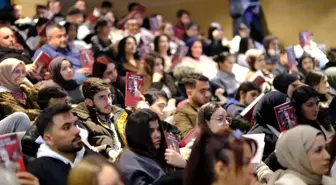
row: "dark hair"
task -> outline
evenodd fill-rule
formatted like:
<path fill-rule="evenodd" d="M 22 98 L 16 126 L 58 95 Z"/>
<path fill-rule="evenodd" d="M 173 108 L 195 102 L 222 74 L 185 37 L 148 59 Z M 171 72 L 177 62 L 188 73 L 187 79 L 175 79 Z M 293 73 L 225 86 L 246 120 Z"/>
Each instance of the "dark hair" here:
<path fill-rule="evenodd" d="M 238 89 L 236 94 L 235 99 L 239 101 L 241 97 L 240 96 L 240 92 L 246 93 L 250 91 L 255 90 L 259 92 L 260 95 L 261 91 L 261 90 L 259 86 L 252 82 L 245 82 L 241 83 Z"/>
<path fill-rule="evenodd" d="M 331 47 L 327 52 L 327 56 L 328 60 L 332 62 L 336 62 L 336 47 Z"/>
<path fill-rule="evenodd" d="M 99 19 L 96 24 L 95 28 L 94 29 L 97 34 L 99 32 L 99 28 L 100 29 L 104 27 L 108 26 L 108 22 L 104 19 Z"/>
<path fill-rule="evenodd" d="M 192 151 L 185 172 L 184 181 L 184 185 L 193 185 L 198 184 L 207 185 L 211 185 L 216 179 L 214 168 L 215 163 L 218 161 L 224 162 L 223 163 L 228 166 L 234 163 L 236 167 L 235 171 L 238 173 L 244 165 L 244 144 L 248 144 L 252 151 L 252 154 L 255 155 L 257 148 L 257 144 L 254 140 L 244 137 L 236 131 L 234 133 L 231 131 L 226 129 L 220 131 L 217 133 L 213 133 L 209 131 L 201 132 L 200 136 L 196 140 L 192 148 Z M 229 155 L 231 152 L 235 156 L 234 159 L 230 158 Z"/>
<path fill-rule="evenodd" d="M 116 67 L 116 64 L 111 58 L 106 55 L 99 55 L 96 59 L 95 57 L 95 62 L 93 63 L 92 76 L 92 77 L 103 78 L 103 75 L 107 68 L 107 65 L 111 63 L 115 65 Z"/>
<path fill-rule="evenodd" d="M 258 59 L 262 56 L 265 56 L 263 52 L 259 50 L 255 49 L 251 49 L 253 50 L 247 50 L 252 52 L 247 52 L 246 57 L 246 61 L 248 65 L 250 70 L 254 72 L 258 70 L 255 68 L 255 64 Z"/>
<path fill-rule="evenodd" d="M 306 84 L 314 88 L 314 87 L 320 83 L 322 79 L 326 76 L 325 74 L 319 71 L 313 71 L 311 72 L 310 72 L 306 75 L 305 80 L 304 80 Z"/>
<path fill-rule="evenodd" d="M 150 158 L 158 162 L 163 168 L 165 163 L 164 159 L 165 145 L 164 133 L 162 127 L 160 123 L 160 119 L 158 115 L 149 109 L 139 109 L 133 113 L 128 116 L 125 131 L 127 143 L 130 150 L 136 153 Z M 160 147 L 157 151 L 152 143 L 150 127 L 148 123 L 152 121 L 159 121 L 159 129 L 161 133 L 161 142 Z"/>
<path fill-rule="evenodd" d="M 83 94 L 85 99 L 89 99 L 93 100 L 94 95 L 103 90 L 110 89 L 110 84 L 102 79 L 98 78 L 91 77 L 91 78 L 86 79 L 83 84 L 82 88 Z"/>
<path fill-rule="evenodd" d="M 111 9 L 113 6 L 112 2 L 108 1 L 103 1 L 101 5 L 101 8 L 107 8 Z"/>
<path fill-rule="evenodd" d="M 187 75 L 189 76 L 184 79 L 183 78 L 184 85 L 186 89 L 194 89 L 196 86 L 196 82 L 199 81 L 207 82 L 210 80 L 207 77 L 201 74 L 194 73 L 189 75 Z"/>
<path fill-rule="evenodd" d="M 35 122 L 39 135 L 43 137 L 44 133 L 50 130 L 54 123 L 53 122 L 53 117 L 60 114 L 65 113 L 67 113 L 71 111 L 71 106 L 67 104 L 56 104 L 49 108 L 47 108 L 41 112 L 35 121 Z"/>
<path fill-rule="evenodd" d="M 245 38 L 241 38 L 239 46 L 238 54 L 245 54 L 246 52 L 249 48 L 248 47 L 249 43 L 250 42 L 248 41 L 253 39 L 249 37 L 243 37 Z"/>
<path fill-rule="evenodd" d="M 68 34 L 71 27 L 71 26 L 75 26 L 75 27 L 77 31 L 78 26 L 72 23 L 68 22 L 67 21 L 64 25 L 64 27 L 66 31 L 67 35 Z"/>
<path fill-rule="evenodd" d="M 165 65 L 165 61 L 164 59 L 159 53 L 155 52 L 151 52 L 147 54 L 144 60 L 144 72 L 148 75 L 152 76 L 154 73 L 155 61 L 158 57 L 159 58 L 162 60 L 163 64 L 164 67 Z"/>
<path fill-rule="evenodd" d="M 41 5 L 37 4 L 36 6 L 36 10 L 41 9 L 46 9 L 48 8 L 44 5 Z"/>
<path fill-rule="evenodd" d="M 126 41 L 128 38 L 132 38 L 135 42 L 136 44 L 137 42 L 135 38 L 136 37 L 131 36 L 127 36 L 125 37 L 121 40 L 120 41 L 118 45 L 118 53 L 116 58 L 117 58 L 118 63 L 125 63 L 126 61 L 125 51 Z M 135 55 L 134 53 L 134 58 L 137 60 L 141 59 L 140 58 L 138 51 L 136 51 Z"/>
<path fill-rule="evenodd" d="M 193 22 L 190 22 L 185 25 L 185 30 L 188 30 L 194 26 L 195 26 L 199 27 L 197 23 Z"/>
<path fill-rule="evenodd" d="M 209 102 L 200 107 L 200 109 L 198 111 L 197 118 L 197 122 L 196 120 L 198 127 L 199 125 L 202 130 L 205 129 L 209 129 L 208 124 L 205 122 L 210 121 L 211 117 L 215 111 L 219 108 L 223 108 L 222 107 L 219 103 L 215 102 Z"/>
<path fill-rule="evenodd" d="M 67 92 L 63 89 L 59 87 L 55 86 L 50 86 L 43 88 L 39 90 L 37 97 L 37 103 L 39 106 L 41 110 L 43 110 L 47 108 L 49 104 L 51 99 L 54 98 L 63 98 L 67 97 Z"/>
<path fill-rule="evenodd" d="M 167 37 L 168 41 L 168 47 L 169 45 L 169 40 L 170 40 L 168 36 L 165 34 L 161 34 L 159 35 L 154 38 L 154 43 L 153 41 L 154 45 L 154 50 L 155 52 L 159 52 L 159 44 L 161 37 L 165 37 L 163 36 Z M 169 56 L 171 55 L 171 51 L 170 46 L 167 52 L 168 57 Z"/>
<path fill-rule="evenodd" d="M 133 11 L 133 9 L 140 5 L 140 4 L 136 2 L 132 2 L 128 4 L 128 10 L 129 12 Z"/>
<path fill-rule="evenodd" d="M 176 14 L 177 17 L 180 18 L 185 14 L 187 14 L 189 16 L 190 15 L 189 11 L 188 11 L 184 9 L 179 9 Z"/>
<path fill-rule="evenodd" d="M 213 32 L 216 30 L 220 30 L 221 29 L 217 26 L 210 26 L 208 30 L 208 38 L 211 42 L 212 41 L 214 40 L 213 36 Z"/>
<path fill-rule="evenodd" d="M 79 9 L 74 7 L 70 7 L 72 8 L 69 8 L 67 12 L 67 16 L 70 16 L 79 14 L 83 14 L 83 12 Z"/>
<path fill-rule="evenodd" d="M 271 35 L 268 35 L 264 38 L 263 43 L 263 44 L 265 48 L 266 54 L 268 50 L 270 45 L 273 40 L 277 40 L 279 39 L 275 36 Z"/>
<path fill-rule="evenodd" d="M 145 101 L 149 103 L 150 106 L 154 104 L 160 97 L 166 99 L 168 102 L 168 99 L 167 94 L 163 91 L 162 91 L 155 89 L 151 89 L 147 91 L 143 94 L 143 95 L 145 99 Z"/>
<path fill-rule="evenodd" d="M 318 122 L 315 120 L 308 120 L 308 119 L 304 117 L 304 115 L 302 111 L 302 105 L 306 102 L 311 98 L 316 97 L 318 100 L 319 102 L 319 95 L 317 91 L 313 88 L 309 86 L 301 86 L 296 89 L 293 92 L 291 101 L 295 110 L 296 117 L 299 124 L 303 124 L 310 125 L 314 127 L 319 130 L 321 130 L 321 129 Z"/>
<path fill-rule="evenodd" d="M 314 64 L 314 59 L 308 55 L 307 54 L 303 54 L 299 59 L 298 64 L 299 71 L 300 69 L 302 73 L 305 74 L 306 74 L 306 70 L 305 72 L 302 66 L 302 63 L 304 59 L 308 58 L 311 59 L 313 66 Z"/>
<path fill-rule="evenodd" d="M 233 56 L 233 55 L 228 52 L 223 52 L 219 54 L 218 54 L 213 57 L 213 60 L 218 63 L 222 63 L 226 61 L 228 57 Z"/>
<path fill-rule="evenodd" d="M 53 23 L 55 24 L 51 24 L 46 27 L 46 34 L 48 37 L 48 33 L 50 29 L 57 28 L 61 30 L 66 28 L 65 27 L 59 24 Z"/>

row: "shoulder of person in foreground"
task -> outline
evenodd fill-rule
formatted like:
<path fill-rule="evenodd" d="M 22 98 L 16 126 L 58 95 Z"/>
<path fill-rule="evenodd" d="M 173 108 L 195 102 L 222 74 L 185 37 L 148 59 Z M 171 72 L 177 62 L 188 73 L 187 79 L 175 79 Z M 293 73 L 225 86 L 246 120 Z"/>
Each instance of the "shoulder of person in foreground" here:
<path fill-rule="evenodd" d="M 293 173 L 284 172 L 284 173 L 279 179 L 275 181 L 274 185 L 308 185 L 307 183 L 306 183 L 296 175 L 292 174 Z M 273 184 L 268 183 L 270 184 L 268 185 L 273 185 Z"/>

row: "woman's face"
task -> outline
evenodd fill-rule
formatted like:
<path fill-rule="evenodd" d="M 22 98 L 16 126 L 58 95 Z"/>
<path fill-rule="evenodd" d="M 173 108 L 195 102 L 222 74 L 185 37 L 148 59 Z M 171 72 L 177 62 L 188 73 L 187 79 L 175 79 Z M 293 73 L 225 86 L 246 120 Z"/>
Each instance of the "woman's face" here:
<path fill-rule="evenodd" d="M 202 44 L 200 41 L 197 41 L 192 45 L 191 50 L 192 56 L 195 58 L 200 58 L 202 54 L 203 51 Z"/>
<path fill-rule="evenodd" d="M 104 70 L 103 79 L 107 79 L 112 83 L 116 82 L 118 74 L 115 66 L 113 63 L 108 63 L 105 72 Z"/>
<path fill-rule="evenodd" d="M 315 174 L 321 175 L 325 175 L 328 173 L 329 169 L 329 164 L 330 156 L 327 150 L 326 149 L 326 142 L 325 138 L 321 135 L 320 135 L 315 138 L 315 140 L 313 146 L 309 149 L 307 154 L 312 170 Z"/>
<path fill-rule="evenodd" d="M 10 80 L 13 85 L 20 86 L 23 82 L 26 76 L 26 69 L 24 64 L 18 64 L 20 65 L 16 65 L 18 66 L 13 70 L 12 75 Z"/>
<path fill-rule="evenodd" d="M 159 129 L 159 125 L 158 120 L 153 120 L 155 121 L 150 121 L 149 124 L 151 136 L 151 138 L 153 145 L 156 148 L 154 149 L 159 149 L 161 144 L 161 133 Z"/>
<path fill-rule="evenodd" d="M 103 36 L 108 37 L 110 33 L 110 29 L 109 25 L 105 25 L 107 26 L 104 26 L 100 28 L 100 32 Z"/>
<path fill-rule="evenodd" d="M 154 73 L 164 74 L 163 73 L 163 68 L 164 68 L 162 59 L 160 58 L 156 58 L 155 61 L 154 70 L 153 68 Z"/>
<path fill-rule="evenodd" d="M 68 81 L 73 79 L 74 72 L 71 64 L 69 61 L 66 60 L 62 62 L 61 66 L 60 73 L 62 76 L 64 80 Z"/>
<path fill-rule="evenodd" d="M 224 109 L 220 107 L 219 109 L 218 107 L 212 115 L 208 123 L 208 125 L 210 129 L 213 133 L 215 133 L 223 129 L 229 128 L 229 124 L 226 118 L 227 118 L 227 114 L 225 110 L 226 109 Z"/>
<path fill-rule="evenodd" d="M 165 36 L 161 36 L 159 39 L 159 52 L 162 53 L 167 53 L 169 49 L 169 39 Z"/>
<path fill-rule="evenodd" d="M 219 40 L 223 38 L 223 30 L 221 29 L 217 29 L 212 32 L 212 37 L 213 35 L 214 40 Z"/>
<path fill-rule="evenodd" d="M 71 25 L 68 32 L 68 40 L 71 41 L 75 40 L 77 35 L 77 29 L 75 25 Z"/>
<path fill-rule="evenodd" d="M 264 55 L 259 56 L 256 60 L 255 65 L 256 66 L 254 66 L 256 70 L 260 70 L 264 69 L 264 68 L 266 64 L 265 63 L 265 59 Z"/>
<path fill-rule="evenodd" d="M 194 38 L 198 36 L 198 26 L 196 25 L 194 25 L 187 30 L 186 31 L 187 36 L 191 38 Z"/>
<path fill-rule="evenodd" d="M 328 91 L 329 85 L 327 76 L 326 76 L 322 78 L 319 84 L 315 87 L 317 91 L 321 94 L 327 94 L 329 90 Z"/>
<path fill-rule="evenodd" d="M 278 51 L 279 49 L 279 40 L 278 39 L 274 39 L 270 42 L 269 49 L 275 50 L 273 51 Z"/>
<path fill-rule="evenodd" d="M 259 91 L 255 90 L 251 90 L 251 91 L 246 92 L 246 94 L 244 93 L 245 95 L 241 98 L 244 98 L 244 104 L 247 105 L 251 104 L 260 94 Z"/>
<path fill-rule="evenodd" d="M 302 69 L 307 73 L 312 72 L 314 68 L 314 64 L 312 59 L 308 57 L 307 57 L 302 60 L 302 64 L 300 65 L 302 65 Z"/>
<path fill-rule="evenodd" d="M 130 37 L 126 39 L 125 49 L 125 53 L 128 54 L 132 54 L 136 53 L 137 46 L 136 45 L 136 41 L 131 37 Z"/>
<path fill-rule="evenodd" d="M 301 106 L 303 115 L 306 119 L 313 121 L 315 121 L 317 118 L 319 110 L 319 103 L 317 97 L 313 97 L 309 99 Z"/>
<path fill-rule="evenodd" d="M 174 37 L 175 33 L 174 34 L 173 26 L 169 23 L 167 23 L 163 31 L 163 33 L 167 35 L 171 38 Z"/>
<path fill-rule="evenodd" d="M 124 185 L 124 184 L 121 179 L 119 174 L 118 173 L 113 167 L 106 165 L 107 166 L 103 166 L 100 172 L 99 172 L 97 177 L 98 185 Z"/>

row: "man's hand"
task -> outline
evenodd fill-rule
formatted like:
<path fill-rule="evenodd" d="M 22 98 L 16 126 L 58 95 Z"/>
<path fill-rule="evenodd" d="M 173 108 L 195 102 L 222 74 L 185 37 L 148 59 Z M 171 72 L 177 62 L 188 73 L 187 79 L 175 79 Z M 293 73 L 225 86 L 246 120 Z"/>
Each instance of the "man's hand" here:
<path fill-rule="evenodd" d="M 34 176 L 28 172 L 18 172 L 16 175 L 18 179 L 19 184 L 22 185 L 39 185 L 39 181 L 37 177 Z"/>

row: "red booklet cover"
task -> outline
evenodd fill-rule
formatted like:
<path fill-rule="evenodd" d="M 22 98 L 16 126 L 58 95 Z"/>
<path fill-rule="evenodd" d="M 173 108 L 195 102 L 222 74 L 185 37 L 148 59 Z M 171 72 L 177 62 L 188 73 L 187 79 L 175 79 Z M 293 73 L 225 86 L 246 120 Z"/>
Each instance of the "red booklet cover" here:
<path fill-rule="evenodd" d="M 291 128 L 295 127 L 297 124 L 296 116 L 295 115 L 294 108 L 291 103 L 292 102 L 288 102 L 275 107 L 274 106 L 274 111 L 275 111 L 279 127 L 281 132 L 282 132 Z"/>
<path fill-rule="evenodd" d="M 179 153 L 180 153 L 179 143 L 177 139 L 173 134 L 168 132 L 164 132 L 166 144 L 167 146 L 167 148 L 172 149 Z"/>
<path fill-rule="evenodd" d="M 261 87 L 264 82 L 266 81 L 265 78 L 264 74 L 260 71 L 257 71 L 254 75 L 250 77 L 249 81 L 254 83 L 260 87 Z"/>
<path fill-rule="evenodd" d="M 88 68 L 92 69 L 94 62 L 94 55 L 92 51 L 88 49 L 82 49 L 84 50 L 80 50 L 79 53 L 80 59 L 82 63 L 82 67 L 84 68 Z"/>
<path fill-rule="evenodd" d="M 41 51 L 33 63 L 35 63 L 33 64 L 37 66 L 37 68 L 36 73 L 42 76 L 44 75 L 42 74 L 44 70 L 47 70 L 49 65 L 52 60 L 52 58 L 47 55 L 47 54 L 42 51 Z"/>
<path fill-rule="evenodd" d="M 195 138 L 196 138 L 196 128 L 192 128 L 194 129 L 190 130 L 180 142 L 179 145 L 181 148 L 184 147 L 191 141 Z"/>
<path fill-rule="evenodd" d="M 294 47 L 290 46 L 292 47 L 287 47 L 286 50 L 288 62 L 288 67 L 290 68 L 297 65 L 296 56 L 295 57 Z"/>
<path fill-rule="evenodd" d="M 178 45 L 178 47 L 176 51 L 172 57 L 172 63 L 177 64 L 185 57 L 188 51 L 188 47 L 184 45 Z"/>
<path fill-rule="evenodd" d="M 126 75 L 126 88 L 125 93 L 126 91 L 125 100 L 125 105 L 131 107 L 136 107 L 138 103 L 141 99 L 140 95 L 144 94 L 143 93 L 142 87 L 143 83 L 143 77 L 140 75 L 135 74 L 127 72 Z"/>
<path fill-rule="evenodd" d="M 310 38 L 311 32 L 306 31 L 304 32 L 300 32 L 299 34 L 299 38 L 301 47 L 303 47 L 310 44 Z"/>
<path fill-rule="evenodd" d="M 264 95 L 264 93 L 261 94 L 249 105 L 239 114 L 251 123 L 253 122 L 253 111 L 255 106 L 260 100 Z"/>
<path fill-rule="evenodd" d="M 25 167 L 22 153 L 20 149 L 20 142 L 17 135 L 13 133 L 14 134 L 11 134 L 0 136 L 0 165 L 4 167 L 12 170 L 16 170 L 21 172 L 26 171 Z"/>

